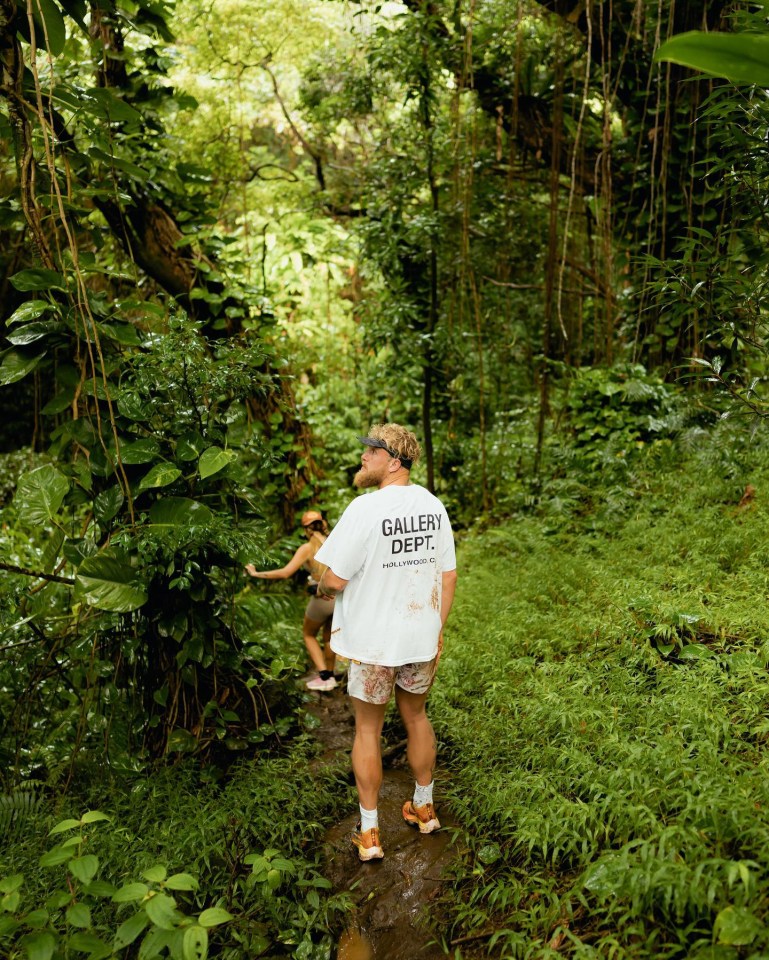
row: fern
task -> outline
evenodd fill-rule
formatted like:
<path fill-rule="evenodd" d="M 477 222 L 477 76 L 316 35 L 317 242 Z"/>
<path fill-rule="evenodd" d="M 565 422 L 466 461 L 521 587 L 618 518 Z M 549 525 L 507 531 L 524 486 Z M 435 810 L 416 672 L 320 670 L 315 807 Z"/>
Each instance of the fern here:
<path fill-rule="evenodd" d="M 41 794 L 41 785 L 30 783 L 9 793 L 0 795 L 0 837 L 10 840 L 17 836 L 42 810 L 44 806 L 44 798 Z"/>

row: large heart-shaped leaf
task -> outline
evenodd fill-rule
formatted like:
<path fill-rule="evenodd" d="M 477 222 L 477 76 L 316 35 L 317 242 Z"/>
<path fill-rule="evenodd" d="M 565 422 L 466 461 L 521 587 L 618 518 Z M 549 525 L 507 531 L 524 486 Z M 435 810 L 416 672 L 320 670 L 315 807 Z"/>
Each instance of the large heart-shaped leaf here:
<path fill-rule="evenodd" d="M 142 606 L 147 600 L 146 588 L 139 579 L 136 570 L 123 560 L 104 554 L 100 554 L 83 561 L 78 569 L 76 577 L 75 597 L 86 600 L 90 605 L 100 609 L 115 612 L 129 612 Z"/>
<path fill-rule="evenodd" d="M 140 464 L 149 463 L 156 459 L 159 453 L 160 447 L 158 441 L 153 438 L 145 438 L 129 443 L 121 444 L 120 451 L 120 457 L 123 464 Z"/>
<path fill-rule="evenodd" d="M 746 83 L 769 87 L 769 35 L 690 31 L 673 37 L 661 45 L 654 59 L 669 61 L 698 70 L 713 76 L 724 77 L 736 83 Z"/>
<path fill-rule="evenodd" d="M 98 858 L 94 855 L 89 854 L 71 859 L 67 867 L 74 877 L 82 883 L 89 883 L 93 878 L 98 870 L 99 864 Z"/>
<path fill-rule="evenodd" d="M 175 454 L 176 460 L 187 461 L 197 459 L 200 454 L 205 448 L 206 442 L 202 436 L 195 432 L 188 432 L 180 437 L 177 443 Z"/>
<path fill-rule="evenodd" d="M 11 284 L 18 290 L 23 292 L 50 289 L 66 290 L 66 283 L 64 277 L 56 271 L 40 268 L 33 268 L 18 272 L 10 278 Z"/>
<path fill-rule="evenodd" d="M 140 346 L 142 342 L 140 337 L 135 328 L 130 323 L 119 323 L 115 322 L 111 323 L 102 322 L 97 325 L 100 332 L 107 337 L 127 346 Z"/>
<path fill-rule="evenodd" d="M 118 395 L 117 402 L 118 409 L 121 414 L 131 420 L 138 421 L 144 420 L 151 413 L 151 405 L 145 406 L 138 395 L 126 392 L 122 392 Z"/>
<path fill-rule="evenodd" d="M 156 465 L 142 478 L 137 488 L 137 495 L 146 490 L 152 488 L 164 487 L 174 482 L 181 474 L 181 470 L 172 464 L 164 462 Z"/>
<path fill-rule="evenodd" d="M 21 475 L 18 483 L 14 501 L 21 518 L 33 525 L 46 524 L 56 515 L 70 486 L 69 481 L 53 465 L 47 464 Z"/>
<path fill-rule="evenodd" d="M 216 446 L 211 446 L 204 451 L 201 455 L 198 462 L 199 472 L 202 480 L 218 472 L 227 466 L 235 458 L 236 454 L 230 450 L 225 450 Z"/>
<path fill-rule="evenodd" d="M 47 320 L 28 323 L 23 327 L 14 332 L 7 334 L 6 339 L 15 346 L 25 346 L 63 329 L 63 324 L 55 320 Z"/>
<path fill-rule="evenodd" d="M 15 323 L 26 322 L 37 319 L 46 312 L 54 309 L 54 305 L 44 300 L 32 300 L 24 303 L 7 319 L 6 325 L 9 326 Z"/>
<path fill-rule="evenodd" d="M 91 911 L 87 904 L 80 902 L 71 905 L 66 912 L 66 920 L 69 925 L 81 928 L 89 928 L 92 924 Z"/>
<path fill-rule="evenodd" d="M 205 524 L 211 521 L 213 514 L 209 507 L 197 501 L 188 498 L 178 497 L 166 497 L 155 502 L 150 509 L 149 514 L 151 523 L 158 525 L 177 526 L 183 526 L 197 524 Z"/>
<path fill-rule="evenodd" d="M 10 350 L 4 355 L 0 370 L 0 386 L 7 386 L 22 379 L 35 369 L 45 354 L 41 353 L 33 355 L 17 350 Z"/>
<path fill-rule="evenodd" d="M 94 502 L 94 514 L 97 520 L 101 523 L 106 523 L 117 515 L 124 502 L 124 495 L 120 485 L 115 485 L 97 495 Z"/>

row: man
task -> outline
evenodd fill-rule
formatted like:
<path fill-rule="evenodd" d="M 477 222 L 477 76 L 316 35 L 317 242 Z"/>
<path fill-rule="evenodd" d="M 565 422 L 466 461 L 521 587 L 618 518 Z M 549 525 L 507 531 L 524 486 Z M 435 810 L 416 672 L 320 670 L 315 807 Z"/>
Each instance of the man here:
<path fill-rule="evenodd" d="M 424 708 L 442 650 L 442 632 L 452 604 L 457 577 L 452 529 L 444 505 L 423 487 L 410 483 L 410 470 L 421 453 L 415 434 L 396 424 L 374 425 L 367 436 L 359 438 L 365 447 L 354 483 L 359 489 L 376 488 L 374 493 L 353 500 L 315 558 L 327 566 L 318 586 L 318 595 L 338 597 L 332 623 L 331 646 L 336 655 L 349 659 L 348 688 L 356 714 L 352 762 L 360 804 L 361 821 L 352 839 L 362 861 L 383 858 L 378 826 L 378 796 L 382 781 L 381 736 L 385 712 L 393 690 L 408 737 L 407 757 L 416 781 L 414 797 L 403 805 L 404 820 L 426 834 L 440 828 L 433 804 L 433 773 L 436 757 L 435 735 Z"/>

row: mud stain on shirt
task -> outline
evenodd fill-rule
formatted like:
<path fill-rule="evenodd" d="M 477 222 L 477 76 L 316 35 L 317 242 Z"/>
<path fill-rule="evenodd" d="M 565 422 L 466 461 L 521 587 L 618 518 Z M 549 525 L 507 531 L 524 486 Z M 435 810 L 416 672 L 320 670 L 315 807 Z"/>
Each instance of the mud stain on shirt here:
<path fill-rule="evenodd" d="M 430 606 L 435 610 L 439 612 L 440 608 L 440 603 L 438 582 L 434 583 L 430 599 Z"/>

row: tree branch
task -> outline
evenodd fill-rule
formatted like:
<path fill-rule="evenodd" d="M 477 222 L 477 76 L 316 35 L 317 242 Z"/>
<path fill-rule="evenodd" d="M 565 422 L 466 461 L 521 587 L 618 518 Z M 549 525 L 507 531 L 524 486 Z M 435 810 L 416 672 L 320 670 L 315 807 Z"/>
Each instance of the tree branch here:
<path fill-rule="evenodd" d="M 58 575 L 32 571 L 21 567 L 0 562 L 0 569 L 13 573 L 37 579 L 41 579 L 53 582 L 63 583 L 70 585 L 74 585 L 76 581 L 71 578 L 63 577 Z"/>
<path fill-rule="evenodd" d="M 322 165 L 322 159 L 320 154 L 306 139 L 294 122 L 280 93 L 276 77 L 269 66 L 266 58 L 262 61 L 261 66 L 270 77 L 276 99 L 287 122 L 307 154 L 314 161 L 316 177 L 321 191 L 326 191 L 325 178 Z"/>

